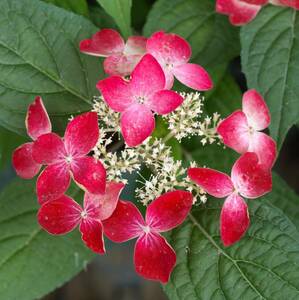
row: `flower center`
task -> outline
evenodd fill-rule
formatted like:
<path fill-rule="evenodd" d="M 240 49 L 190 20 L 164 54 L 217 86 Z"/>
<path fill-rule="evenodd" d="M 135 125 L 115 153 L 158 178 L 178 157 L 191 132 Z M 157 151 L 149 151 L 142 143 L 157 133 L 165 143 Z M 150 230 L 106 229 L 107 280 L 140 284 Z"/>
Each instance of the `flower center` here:
<path fill-rule="evenodd" d="M 173 68 L 173 64 L 171 63 L 166 63 L 165 65 L 167 69 L 172 69 Z"/>
<path fill-rule="evenodd" d="M 149 226 L 142 226 L 142 230 L 147 234 L 150 233 L 151 230 Z"/>
<path fill-rule="evenodd" d="M 84 209 L 81 213 L 81 217 L 82 219 L 86 219 L 88 215 L 86 211 Z"/>
<path fill-rule="evenodd" d="M 66 155 L 65 160 L 69 165 L 71 163 L 73 158 L 72 157 L 70 154 L 69 156 L 67 156 Z"/>
<path fill-rule="evenodd" d="M 144 96 L 140 96 L 136 97 L 137 102 L 140 104 L 144 104 L 144 103 L 146 99 Z"/>
<path fill-rule="evenodd" d="M 253 127 L 249 126 L 248 130 L 250 135 L 253 135 L 255 131 Z"/>

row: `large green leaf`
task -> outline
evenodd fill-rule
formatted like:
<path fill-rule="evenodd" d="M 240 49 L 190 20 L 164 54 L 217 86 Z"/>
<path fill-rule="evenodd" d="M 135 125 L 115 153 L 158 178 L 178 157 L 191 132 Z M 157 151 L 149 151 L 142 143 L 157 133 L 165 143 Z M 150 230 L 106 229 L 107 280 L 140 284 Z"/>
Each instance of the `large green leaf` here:
<path fill-rule="evenodd" d="M 171 300 L 226 299 L 269 299 L 273 300 L 290 299 L 298 299 L 299 295 L 299 235 L 295 227 L 291 222 L 281 211 L 261 200 L 251 201 L 250 209 L 251 226 L 246 235 L 240 242 L 229 248 L 223 248 L 219 235 L 218 222 L 222 201 L 216 200 L 210 200 L 207 206 L 195 210 L 183 226 L 173 231 L 170 237 L 171 244 L 175 247 L 178 257 L 177 265 L 172 275 L 170 282 L 164 289 Z M 272 197 L 276 194 L 274 190 Z"/>
<path fill-rule="evenodd" d="M 64 283 L 85 267 L 89 260 L 95 256 L 84 246 L 80 238 L 78 230 L 65 236 L 52 236 L 42 230 L 37 223 L 36 219 L 37 205 L 33 182 L 15 181 L 6 188 L 0 195 L 0 291 L 1 299 L 10 300 L 22 299 L 23 300 L 29 300 L 39 298 Z"/>
<path fill-rule="evenodd" d="M 168 32 L 174 32 L 186 38 L 191 43 L 193 54 L 193 60 L 201 64 L 206 67 L 224 63 L 239 54 L 239 48 L 238 29 L 230 25 L 226 17 L 215 13 L 215 5 L 214 1 L 208 0 L 157 0 L 149 14 L 147 22 L 144 29 L 144 34 L 149 36 L 154 32 L 162 29 Z"/>
<path fill-rule="evenodd" d="M 298 79 L 299 77 L 299 13 L 292 9 L 270 6 L 264 9 L 253 22 L 248 25 L 243 27 L 241 31 L 242 53 L 242 62 L 243 70 L 247 77 L 249 87 L 259 90 L 265 97 L 270 109 L 272 117 L 272 121 L 270 127 L 271 134 L 280 148 L 290 127 L 299 120 L 299 107 L 298 103 L 299 91 Z"/>
<path fill-rule="evenodd" d="M 132 0 L 97 0 L 99 3 L 105 10 L 109 15 L 111 15 L 120 29 L 124 37 L 126 38 L 132 34 L 131 25 L 131 14 Z"/>
<path fill-rule="evenodd" d="M 7 130 L 4 128 L 0 126 L 0 170 L 1 170 L 8 165 L 8 164 L 11 160 L 11 158 L 13 150 L 26 141 L 26 138 L 24 137 Z"/>
<path fill-rule="evenodd" d="M 8 129 L 24 133 L 24 120 L 28 104 L 33 101 L 35 95 L 42 95 L 51 117 L 61 120 L 63 116 L 67 116 L 89 110 L 93 95 L 97 94 L 95 83 L 104 75 L 98 59 L 80 53 L 78 47 L 80 40 L 90 37 L 97 29 L 93 24 L 83 17 L 37 0 L 2 0 L 0 4 L 0 124 Z"/>
<path fill-rule="evenodd" d="M 226 117 L 230 114 L 236 110 L 241 108 L 242 104 L 241 99 L 242 99 L 242 95 L 241 91 L 239 87 L 232 76 L 226 71 L 225 75 L 211 92 L 207 96 L 205 102 L 205 108 L 208 114 L 210 115 L 215 112 L 220 113 L 222 118 Z"/>
<path fill-rule="evenodd" d="M 67 10 L 73 11 L 73 12 L 84 16 L 87 17 L 89 16 L 88 6 L 86 0 L 75 0 L 77 1 L 71 0 L 43 0 L 43 1 L 54 4 L 55 5 L 63 8 Z"/>

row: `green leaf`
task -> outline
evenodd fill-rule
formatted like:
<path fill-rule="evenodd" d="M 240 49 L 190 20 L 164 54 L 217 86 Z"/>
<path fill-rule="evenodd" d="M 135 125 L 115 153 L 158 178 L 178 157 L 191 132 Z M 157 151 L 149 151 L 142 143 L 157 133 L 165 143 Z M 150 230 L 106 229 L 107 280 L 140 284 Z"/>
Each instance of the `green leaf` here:
<path fill-rule="evenodd" d="M 191 43 L 193 54 L 193 61 L 199 63 L 205 67 L 212 66 L 228 61 L 239 54 L 239 43 L 238 28 L 231 26 L 226 17 L 216 13 L 214 1 L 208 0 L 158 0 L 154 5 L 148 16 L 147 22 L 144 29 L 144 35 L 149 36 L 154 32 L 162 29 L 168 32 L 174 32 L 186 38 Z"/>
<path fill-rule="evenodd" d="M 284 299 L 298 299 L 299 295 L 299 235 L 293 223 L 278 209 L 261 200 L 250 201 L 250 210 L 251 226 L 244 238 L 232 247 L 224 248 L 220 240 L 218 222 L 222 201 L 214 199 L 209 201 L 207 205 L 193 211 L 189 219 L 180 227 L 172 232 L 169 240 L 176 250 L 177 254 L 177 265 L 174 270 L 169 284 L 165 286 L 165 291 L 171 300 L 226 299 L 244 299 L 248 300 L 263 299 L 279 300 Z"/>
<path fill-rule="evenodd" d="M 123 36 L 126 38 L 131 35 L 132 35 L 131 24 L 131 14 L 132 0 L 97 0 L 98 2 L 112 18 L 113 18 L 120 29 Z"/>
<path fill-rule="evenodd" d="M 107 14 L 103 8 L 99 6 L 90 6 L 90 18 L 95 25 L 99 28 L 109 28 L 113 29 L 118 30 L 118 28 L 111 16 Z"/>
<path fill-rule="evenodd" d="M 24 122 L 28 104 L 32 102 L 36 95 L 41 95 L 52 120 L 61 122 L 63 116 L 65 119 L 71 115 L 86 111 L 90 109 L 93 95 L 99 94 L 95 87 L 97 81 L 104 76 L 98 59 L 87 55 L 81 54 L 78 47 L 80 41 L 91 36 L 98 29 L 85 18 L 48 4 L 35 0 L 2 0 L 0 5 L 0 125 L 19 133 L 25 133 Z"/>
<path fill-rule="evenodd" d="M 20 299 L 25 300 L 30 300 L 39 298 L 61 285 L 83 269 L 94 255 L 85 247 L 80 238 L 79 231 L 77 230 L 70 234 L 63 236 L 54 236 L 50 235 L 41 229 L 37 223 L 36 219 L 36 215 L 38 207 L 33 182 L 23 181 L 15 181 L 6 188 L 0 195 L 0 239 L 1 243 L 0 250 L 0 291 L 1 299 L 10 300 Z"/>
<path fill-rule="evenodd" d="M 299 91 L 298 79 L 299 77 L 299 71 L 298 67 L 299 61 L 299 13 L 290 8 L 285 8 L 270 6 L 262 10 L 256 19 L 248 25 L 243 27 L 241 31 L 242 53 L 242 66 L 247 78 L 249 87 L 254 88 L 263 94 L 271 111 L 272 119 L 270 127 L 270 132 L 272 136 L 277 142 L 280 148 L 286 135 L 291 126 L 299 121 L 299 107 L 298 103 Z"/>
<path fill-rule="evenodd" d="M 88 6 L 86 0 L 75 0 L 77 1 L 71 0 L 42 0 L 44 1 L 53 4 L 57 6 L 73 12 L 77 14 L 84 15 L 82 16 L 88 17 L 89 15 Z"/>
<path fill-rule="evenodd" d="M 223 119 L 236 110 L 241 108 L 242 104 L 241 99 L 242 101 L 242 95 L 241 91 L 239 87 L 232 76 L 227 72 L 223 78 L 210 93 L 205 99 L 205 108 L 208 114 L 211 115 L 215 112 L 220 113 Z"/>
<path fill-rule="evenodd" d="M 15 149 L 26 141 L 26 139 L 22 136 L 16 134 L 12 132 L 7 130 L 4 128 L 0 126 L 0 170 L 7 166 L 11 161 L 12 153 L 14 149 Z"/>

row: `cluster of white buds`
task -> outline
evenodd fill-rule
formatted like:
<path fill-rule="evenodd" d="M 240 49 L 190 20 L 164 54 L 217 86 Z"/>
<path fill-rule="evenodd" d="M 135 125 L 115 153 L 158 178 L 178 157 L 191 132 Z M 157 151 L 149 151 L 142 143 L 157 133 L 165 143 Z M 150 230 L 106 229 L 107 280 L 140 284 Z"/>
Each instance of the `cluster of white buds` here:
<path fill-rule="evenodd" d="M 201 137 L 201 141 L 204 146 L 207 142 L 212 143 L 219 139 L 216 129 L 218 124 L 220 121 L 220 115 L 215 112 L 212 118 L 207 116 L 203 121 L 200 117 L 202 116 L 203 112 L 204 97 L 200 95 L 197 91 L 196 93 L 179 93 L 184 97 L 184 101 L 182 105 L 173 112 L 167 115 L 163 116 L 167 121 L 169 125 L 168 127 L 172 135 L 179 141 L 186 137 L 195 136 L 195 135 Z"/>
<path fill-rule="evenodd" d="M 104 101 L 102 96 L 97 97 L 95 96 L 93 100 L 94 102 L 92 111 L 96 112 L 99 118 L 100 122 L 101 122 L 100 127 L 103 127 L 101 131 L 102 132 L 119 132 L 120 130 L 120 125 L 119 127 L 120 121 L 120 114 L 112 110 L 108 107 Z"/>
<path fill-rule="evenodd" d="M 172 154 L 171 147 L 166 145 L 165 141 L 172 137 L 174 137 L 180 141 L 185 137 L 195 135 L 199 136 L 203 145 L 207 143 L 213 143 L 219 140 L 216 129 L 220 119 L 220 115 L 216 113 L 212 117 L 205 117 L 205 120 L 200 121 L 203 111 L 203 97 L 198 93 L 182 93 L 184 100 L 183 104 L 176 110 L 170 114 L 163 117 L 168 121 L 170 133 L 163 140 L 154 138 L 149 138 L 142 144 L 137 147 L 132 148 L 125 146 L 121 140 L 113 144 L 114 135 L 119 135 L 120 127 L 119 128 L 120 114 L 111 110 L 105 103 L 102 97 L 95 97 L 93 109 L 99 115 L 99 119 L 103 122 L 100 126 L 101 136 L 94 150 L 94 157 L 102 160 L 107 172 L 107 180 L 127 183 L 126 173 L 139 172 L 144 165 L 151 170 L 152 174 L 147 180 L 139 173 L 141 186 L 135 190 L 137 198 L 146 206 L 153 200 L 162 194 L 175 188 L 187 190 L 193 193 L 194 197 L 194 203 L 205 203 L 207 200 L 206 193 L 200 187 L 190 180 L 186 174 L 187 169 L 183 165 L 182 160 L 175 160 Z M 196 163 L 189 161 L 190 167 L 195 167 Z M 115 151 L 122 147 L 122 151 Z"/>

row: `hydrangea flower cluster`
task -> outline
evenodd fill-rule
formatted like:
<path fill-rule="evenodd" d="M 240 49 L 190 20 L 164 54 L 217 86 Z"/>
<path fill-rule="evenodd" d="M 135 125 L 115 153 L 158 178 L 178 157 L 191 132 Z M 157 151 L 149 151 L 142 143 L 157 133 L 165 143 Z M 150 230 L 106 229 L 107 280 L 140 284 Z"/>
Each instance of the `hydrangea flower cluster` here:
<path fill-rule="evenodd" d="M 166 283 L 176 263 L 176 253 L 161 234 L 182 224 L 199 198 L 199 204 L 207 201 L 206 194 L 226 199 L 221 214 L 221 236 L 225 246 L 231 245 L 241 238 L 249 225 L 247 206 L 243 198 L 257 198 L 271 190 L 271 171 L 276 155 L 275 142 L 262 131 L 270 124 L 270 114 L 262 97 L 255 91 L 249 91 L 244 95 L 242 111 L 237 111 L 223 121 L 216 112 L 212 117 L 203 116 L 203 97 L 198 91 L 210 90 L 213 84 L 208 74 L 201 66 L 190 63 L 191 49 L 187 41 L 173 33 L 157 32 L 147 39 L 139 36 L 131 37 L 125 42 L 117 31 L 104 29 L 80 43 L 80 50 L 85 54 L 104 57 L 104 69 L 109 77 L 98 82 L 96 86 L 102 95 L 96 97 L 92 111 L 74 117 L 68 124 L 63 138 L 52 132 L 52 126 L 41 97 L 37 97 L 28 109 L 26 120 L 27 133 L 33 141 L 20 146 L 13 154 L 12 162 L 17 174 L 24 179 L 31 179 L 43 168 L 36 182 L 37 201 L 40 205 L 37 218 L 41 227 L 53 235 L 65 234 L 78 227 L 85 245 L 98 254 L 105 254 L 104 235 L 112 241 L 120 243 L 137 238 L 134 253 L 134 262 L 137 273 L 146 278 Z M 183 162 L 173 158 L 171 147 L 165 144 L 172 137 L 179 141 L 193 135 L 198 136 L 203 144 L 221 142 L 243 154 L 233 167 L 231 176 L 206 168 L 199 168 L 191 160 L 188 171 Z M 143 186 L 136 189 L 137 198 L 147 207 L 144 219 L 134 203 L 121 200 L 121 193 L 127 183 L 124 174 L 140 171 L 144 165 L 153 173 L 148 179 L 143 178 Z M 161 139 L 151 137 L 155 127 L 155 115 L 161 115 L 168 124 L 168 134 Z M 66 194 L 72 180 L 85 192 L 82 206 Z M 171 90 L 175 78 L 196 92 L 185 94 Z"/>
<path fill-rule="evenodd" d="M 217 0 L 216 5 L 216 11 L 219 13 L 224 14 L 229 16 L 229 19 L 232 24 L 238 26 L 244 25 L 252 21 L 256 16 L 263 6 L 270 4 L 281 6 L 285 6 L 295 8 L 293 9 L 299 10 L 299 0 Z"/>

